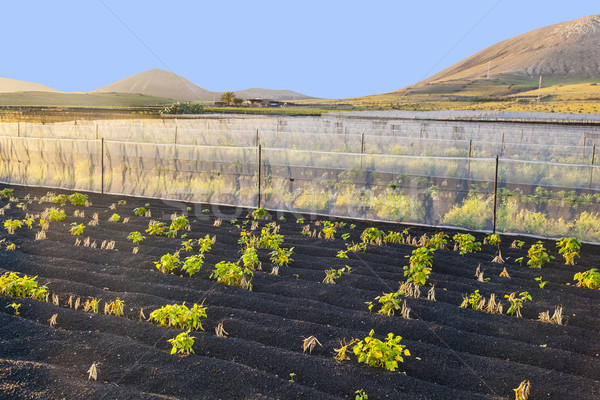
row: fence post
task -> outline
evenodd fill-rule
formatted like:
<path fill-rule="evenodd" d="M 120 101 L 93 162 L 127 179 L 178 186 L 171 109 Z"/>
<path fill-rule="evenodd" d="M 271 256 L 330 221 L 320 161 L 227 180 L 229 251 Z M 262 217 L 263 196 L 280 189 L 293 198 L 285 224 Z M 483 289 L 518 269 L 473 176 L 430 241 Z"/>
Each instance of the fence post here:
<path fill-rule="evenodd" d="M 258 193 L 257 204 L 257 208 L 261 208 L 261 185 L 262 165 L 261 167 L 262 161 L 262 147 L 259 143 L 258 148 Z"/>
<path fill-rule="evenodd" d="M 592 184 L 594 167 L 595 161 L 596 149 L 596 145 L 594 144 L 593 146 L 591 163 L 590 172 L 589 189 L 591 189 Z"/>
<path fill-rule="evenodd" d="M 470 179 L 470 166 L 472 154 L 472 139 L 469 140 L 468 160 L 468 165 L 467 182 L 467 186 Z"/>
<path fill-rule="evenodd" d="M 104 139 L 102 136 L 101 141 L 101 193 L 104 194 L 104 169 L 105 171 L 104 164 L 104 151 L 105 147 L 104 143 Z"/>
<path fill-rule="evenodd" d="M 360 162 L 361 170 L 363 167 L 363 156 L 364 152 L 365 136 L 364 131 L 361 135 L 361 139 Z"/>
<path fill-rule="evenodd" d="M 496 233 L 497 205 L 497 200 L 498 180 L 499 158 L 498 154 L 497 156 L 496 154 L 495 163 L 495 173 L 494 194 L 494 199 L 493 204 L 494 202 L 493 213 L 493 226 L 492 233 L 494 234 Z"/>

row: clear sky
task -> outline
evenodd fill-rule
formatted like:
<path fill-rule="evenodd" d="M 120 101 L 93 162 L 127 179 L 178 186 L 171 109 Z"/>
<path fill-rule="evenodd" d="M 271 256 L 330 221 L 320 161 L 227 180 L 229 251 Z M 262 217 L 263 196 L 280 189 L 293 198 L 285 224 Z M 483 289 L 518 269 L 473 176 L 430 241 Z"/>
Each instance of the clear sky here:
<path fill-rule="evenodd" d="M 166 69 L 181 75 L 203 88 L 214 91 L 240 90 L 252 87 L 293 90 L 316 97 L 341 98 L 389 92 L 417 82 L 495 43 L 540 27 L 599 13 L 598 1 L 482 0 L 431 1 L 427 0 L 363 1 L 312 0 L 290 1 L 230 0 L 226 1 L 82 0 L 2 1 L 0 16 L 1 54 L 0 77 L 40 83 L 62 91 L 89 91 L 146 70 L 156 68 Z"/>

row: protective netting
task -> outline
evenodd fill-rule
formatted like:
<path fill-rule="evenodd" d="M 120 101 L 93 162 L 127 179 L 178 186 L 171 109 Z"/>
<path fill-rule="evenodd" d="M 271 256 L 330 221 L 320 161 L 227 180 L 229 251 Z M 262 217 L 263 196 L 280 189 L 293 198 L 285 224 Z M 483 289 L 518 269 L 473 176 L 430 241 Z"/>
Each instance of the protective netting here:
<path fill-rule="evenodd" d="M 56 124 L 0 123 L 0 180 L 9 183 L 44 186 L 247 207 L 258 207 L 259 189 L 259 157 L 258 144 L 262 146 L 260 172 L 260 198 L 262 207 L 280 210 L 316 213 L 347 217 L 408 222 L 489 230 L 493 227 L 495 156 L 499 156 L 496 228 L 500 231 L 524 233 L 555 237 L 569 235 L 600 242 L 600 167 L 595 147 L 599 134 L 595 127 L 456 121 L 345 118 L 328 116 L 323 118 L 268 117 L 172 119 L 156 120 L 84 121 Z"/>

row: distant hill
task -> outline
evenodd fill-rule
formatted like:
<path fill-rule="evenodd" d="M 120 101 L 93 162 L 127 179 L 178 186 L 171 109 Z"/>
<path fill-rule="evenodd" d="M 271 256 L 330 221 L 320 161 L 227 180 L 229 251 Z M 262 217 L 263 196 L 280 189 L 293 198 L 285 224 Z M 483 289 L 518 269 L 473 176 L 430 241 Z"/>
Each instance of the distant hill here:
<path fill-rule="evenodd" d="M 50 92 L 59 93 L 59 91 L 46 86 L 41 84 L 23 81 L 5 78 L 0 78 L 0 93 L 19 92 Z"/>
<path fill-rule="evenodd" d="M 278 90 L 255 88 L 250 89 L 242 90 L 234 92 L 236 96 L 243 99 L 258 98 L 269 99 L 281 101 L 289 101 L 311 99 L 315 98 L 300 93 L 288 90 Z"/>
<path fill-rule="evenodd" d="M 151 69 L 113 83 L 93 91 L 91 93 L 107 92 L 116 93 L 134 93 L 158 97 L 189 101 L 205 101 L 218 100 L 220 94 L 206 90 L 194 84 L 188 80 L 174 73 L 159 69 Z"/>
<path fill-rule="evenodd" d="M 215 92 L 209 91 L 198 86 L 177 74 L 167 71 L 159 69 L 154 69 L 140 73 L 103 87 L 92 92 L 135 93 L 178 100 L 195 101 L 218 101 L 223 92 Z M 253 88 L 234 92 L 237 96 L 244 99 L 255 98 L 265 98 L 279 100 L 310 99 L 311 97 L 295 92 L 287 90 L 275 90 L 267 89 Z"/>

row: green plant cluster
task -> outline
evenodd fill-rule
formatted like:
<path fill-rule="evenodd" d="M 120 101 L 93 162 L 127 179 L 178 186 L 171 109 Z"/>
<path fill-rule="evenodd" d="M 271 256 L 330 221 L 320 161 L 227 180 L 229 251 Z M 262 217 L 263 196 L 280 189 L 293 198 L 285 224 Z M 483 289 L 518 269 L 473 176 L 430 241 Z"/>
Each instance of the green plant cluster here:
<path fill-rule="evenodd" d="M 458 250 L 461 256 L 467 253 L 476 252 L 481 250 L 481 243 L 476 241 L 475 242 L 475 237 L 469 234 L 458 234 L 458 233 L 453 236 L 453 240 L 458 244 Z"/>
<path fill-rule="evenodd" d="M 574 237 L 571 238 L 563 238 L 557 242 L 557 246 L 559 250 L 559 254 L 562 254 L 565 260 L 565 265 L 575 265 L 575 258 L 579 256 L 579 252 L 581 248 L 581 241 Z"/>
<path fill-rule="evenodd" d="M 184 330 L 204 330 L 202 324 L 201 318 L 207 318 L 206 309 L 203 305 L 204 301 L 199 305 L 195 303 L 191 309 L 186 306 L 184 301 L 181 305 L 177 304 L 170 304 L 155 310 L 149 315 L 149 320 L 155 322 L 159 325 L 164 327 L 173 328 Z"/>
<path fill-rule="evenodd" d="M 162 114 L 199 114 L 204 112 L 204 108 L 200 104 L 188 102 L 175 102 L 170 105 L 165 107 L 164 109 L 159 112 Z"/>
<path fill-rule="evenodd" d="M 11 297 L 31 298 L 35 300 L 41 301 L 45 300 L 48 290 L 47 286 L 38 286 L 37 277 L 29 277 L 26 275 L 19 277 L 16 273 L 8 272 L 1 276 L 0 277 L 0 292 L 4 295 Z"/>
<path fill-rule="evenodd" d="M 252 286 L 251 282 L 253 275 L 253 271 L 248 268 L 240 266 L 238 263 L 228 262 L 222 261 L 215 265 L 215 270 L 211 273 L 210 278 L 214 278 L 217 282 L 232 286 L 237 286 L 247 290 L 252 290 Z"/>
<path fill-rule="evenodd" d="M 395 371 L 398 367 L 398 363 L 404 361 L 403 356 L 410 356 L 410 353 L 406 346 L 400 343 L 402 337 L 389 333 L 385 341 L 373 337 L 375 330 L 371 330 L 368 336 L 354 345 L 353 350 L 354 354 L 358 356 L 358 362 L 367 364 L 372 367 L 383 368 L 390 371 Z"/>
<path fill-rule="evenodd" d="M 542 241 L 538 241 L 529 248 L 527 257 L 528 257 L 527 265 L 531 268 L 542 268 L 544 264 L 550 261 L 554 257 L 547 254 Z M 521 263 L 522 263 L 525 258 L 521 257 L 514 260 Z"/>
<path fill-rule="evenodd" d="M 407 282 L 413 282 L 420 286 L 424 286 L 430 274 L 433 264 L 433 253 L 436 250 L 424 247 L 415 249 L 409 259 L 409 266 L 404 266 L 404 276 L 407 277 Z"/>
<path fill-rule="evenodd" d="M 576 273 L 573 279 L 578 281 L 577 286 L 583 287 L 591 289 L 596 289 L 600 288 L 600 272 L 595 268 L 593 268 L 584 272 Z"/>

